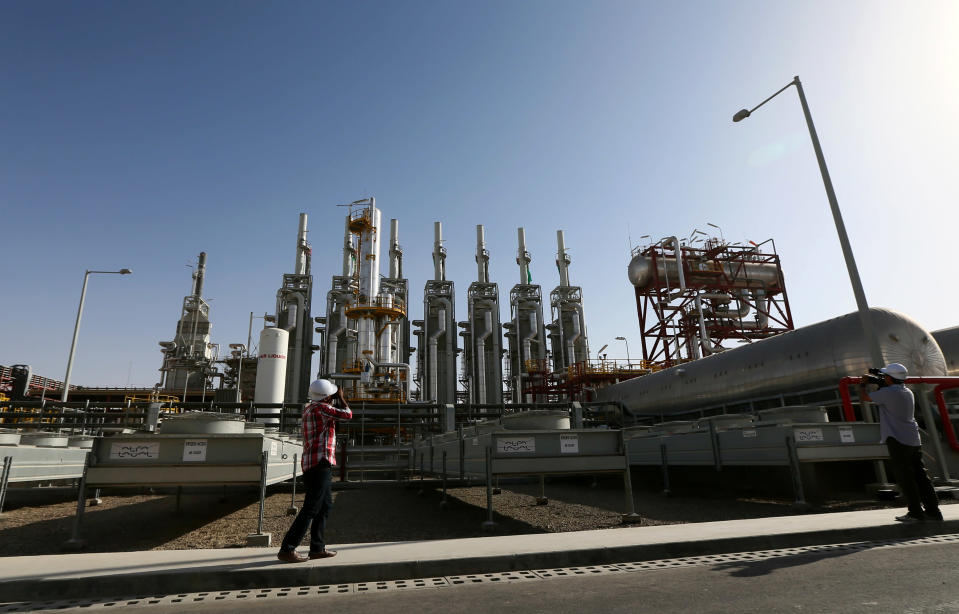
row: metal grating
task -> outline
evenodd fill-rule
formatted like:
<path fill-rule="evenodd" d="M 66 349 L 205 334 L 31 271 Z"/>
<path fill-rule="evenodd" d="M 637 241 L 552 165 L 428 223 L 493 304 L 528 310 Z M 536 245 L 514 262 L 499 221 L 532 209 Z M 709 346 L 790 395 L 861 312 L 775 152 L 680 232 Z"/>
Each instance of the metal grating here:
<path fill-rule="evenodd" d="M 959 542 L 959 533 L 904 540 L 892 539 L 723 554 L 602 565 L 528 570 L 400 580 L 328 585 L 219 591 L 104 599 L 81 599 L 37 602 L 0 603 L 0 614 L 19 612 L 54 612 L 76 609 L 90 610 L 145 608 L 155 605 L 188 605 L 200 602 L 235 601 L 370 593 L 414 589 L 445 588 L 481 584 L 506 583 L 613 574 L 760 561 L 777 558 L 847 551 L 853 551 Z"/>

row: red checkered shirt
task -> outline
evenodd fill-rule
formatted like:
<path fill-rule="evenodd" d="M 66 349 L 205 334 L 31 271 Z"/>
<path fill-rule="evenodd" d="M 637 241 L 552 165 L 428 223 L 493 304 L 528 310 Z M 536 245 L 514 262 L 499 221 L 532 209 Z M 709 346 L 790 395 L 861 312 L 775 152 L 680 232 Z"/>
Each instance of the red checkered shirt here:
<path fill-rule="evenodd" d="M 327 403 L 316 401 L 308 404 L 303 411 L 302 418 L 303 452 L 301 466 L 304 472 L 317 465 L 324 459 L 332 466 L 336 465 L 335 454 L 335 425 L 337 419 L 350 419 L 352 415 L 351 409 L 338 409 Z"/>

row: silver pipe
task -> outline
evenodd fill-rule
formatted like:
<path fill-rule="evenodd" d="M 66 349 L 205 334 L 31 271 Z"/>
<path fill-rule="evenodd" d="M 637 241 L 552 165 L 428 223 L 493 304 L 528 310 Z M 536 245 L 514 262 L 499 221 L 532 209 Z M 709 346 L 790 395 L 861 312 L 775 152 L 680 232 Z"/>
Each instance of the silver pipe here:
<path fill-rule="evenodd" d="M 694 299 L 699 318 L 699 326 L 700 330 L 699 341 L 704 353 L 707 355 L 720 352 L 726 349 L 716 345 L 712 344 L 707 333 L 700 295 L 697 293 Z"/>
<path fill-rule="evenodd" d="M 682 247 L 679 239 L 675 236 L 673 236 L 664 238 L 662 242 L 664 246 L 669 242 L 673 244 L 675 251 L 675 255 L 678 271 L 680 285 L 680 289 L 685 292 L 686 288 L 682 251 Z"/>
<path fill-rule="evenodd" d="M 346 331 L 347 327 L 347 320 L 345 312 L 346 307 L 345 303 L 340 303 L 339 316 L 340 326 L 327 334 L 330 341 L 327 365 L 327 370 L 332 372 L 337 367 L 336 360 L 338 345 L 338 337 Z"/>
<path fill-rule="evenodd" d="M 437 319 L 438 329 L 430 334 L 428 338 L 430 353 L 430 378 L 432 401 L 438 401 L 438 338 L 442 335 L 446 333 L 446 313 L 448 308 L 450 308 L 450 301 L 444 297 L 435 297 L 434 300 L 444 306 L 437 310 Z"/>
<path fill-rule="evenodd" d="M 484 227 L 480 225 L 476 225 L 477 241 L 475 260 L 477 264 L 477 281 L 484 283 L 489 283 L 489 272 L 488 267 L 489 255 L 485 245 Z"/>
<path fill-rule="evenodd" d="M 445 250 L 442 245 L 442 223 L 438 221 L 434 223 L 434 249 L 433 253 L 434 271 L 434 279 L 440 281 L 445 281 Z"/>
<path fill-rule="evenodd" d="M 525 230 L 521 226 L 518 230 L 518 242 L 517 263 L 520 269 L 520 284 L 529 284 L 531 279 L 529 271 L 529 264 L 531 260 L 530 254 L 526 249 Z"/>
<path fill-rule="evenodd" d="M 343 249 L 342 276 L 349 277 L 352 275 L 352 268 L 354 260 L 353 255 L 355 251 L 352 242 L 352 233 L 350 229 L 350 216 L 348 213 L 345 220 L 344 246 Z"/>
<path fill-rule="evenodd" d="M 194 279 L 194 296 L 198 298 L 202 296 L 203 285 L 205 276 L 206 260 L 206 253 L 204 252 L 199 253 L 197 269 Z"/>
<path fill-rule="evenodd" d="M 391 221 L 391 231 L 390 248 L 389 252 L 390 256 L 390 263 L 389 276 L 394 279 L 402 277 L 401 268 L 402 252 L 398 240 L 398 220 L 394 218 Z"/>
<path fill-rule="evenodd" d="M 556 263 L 558 268 L 560 281 L 560 286 L 569 286 L 569 281 L 568 268 L 571 260 L 566 252 L 564 237 L 564 232 L 561 230 L 557 230 L 557 246 L 558 246 Z"/>
<path fill-rule="evenodd" d="M 307 213 L 299 213 L 299 225 L 297 239 L 296 259 L 294 269 L 295 274 L 299 275 L 303 275 L 307 274 L 307 255 L 308 251 L 307 232 Z"/>

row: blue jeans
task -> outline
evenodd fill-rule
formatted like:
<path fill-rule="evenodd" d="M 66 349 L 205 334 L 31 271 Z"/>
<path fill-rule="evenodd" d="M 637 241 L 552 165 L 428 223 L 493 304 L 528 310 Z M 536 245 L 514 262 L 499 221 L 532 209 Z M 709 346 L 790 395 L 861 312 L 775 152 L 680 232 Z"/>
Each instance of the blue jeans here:
<path fill-rule="evenodd" d="M 294 551 L 301 542 L 308 529 L 310 530 L 310 553 L 318 553 L 325 550 L 324 531 L 332 506 L 332 491 L 331 486 L 332 468 L 328 463 L 324 462 L 319 465 L 315 466 L 304 472 L 302 476 L 306 491 L 304 503 L 283 540 L 281 546 L 281 551 Z"/>

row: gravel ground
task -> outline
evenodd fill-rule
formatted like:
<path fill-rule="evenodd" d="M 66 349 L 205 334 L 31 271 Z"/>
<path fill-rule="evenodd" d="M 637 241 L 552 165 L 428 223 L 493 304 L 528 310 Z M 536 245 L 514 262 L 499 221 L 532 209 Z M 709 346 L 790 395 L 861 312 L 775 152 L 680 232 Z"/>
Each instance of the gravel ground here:
<path fill-rule="evenodd" d="M 244 547 L 246 535 L 257 530 L 258 494 L 250 490 L 235 490 L 226 494 L 183 494 L 181 511 L 177 512 L 175 495 L 105 494 L 102 505 L 86 508 L 81 533 L 90 552 Z M 480 529 L 486 515 L 484 486 L 449 488 L 447 506 L 441 508 L 442 492 L 411 486 L 380 485 L 334 491 L 334 507 L 326 533 L 329 544 L 457 538 L 489 535 Z M 493 496 L 498 535 L 621 528 L 624 499 L 620 480 L 610 479 L 593 484 L 590 479 L 552 479 L 547 485 L 548 505 L 537 505 L 538 483 L 504 483 L 501 494 Z M 54 554 L 70 536 L 76 507 L 75 491 L 53 488 L 47 495 L 11 492 L 0 520 L 0 556 Z M 796 514 L 789 499 L 760 499 L 724 493 L 688 492 L 667 497 L 658 492 L 635 491 L 634 502 L 645 526 Z M 290 491 L 281 486 L 269 491 L 264 516 L 264 531 L 272 533 L 277 544 L 292 521 L 286 514 L 291 502 Z M 847 511 L 891 506 L 862 495 L 849 495 L 820 504 L 814 511 Z M 302 493 L 297 492 L 296 503 L 301 505 Z"/>

